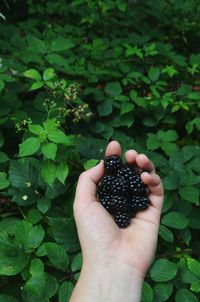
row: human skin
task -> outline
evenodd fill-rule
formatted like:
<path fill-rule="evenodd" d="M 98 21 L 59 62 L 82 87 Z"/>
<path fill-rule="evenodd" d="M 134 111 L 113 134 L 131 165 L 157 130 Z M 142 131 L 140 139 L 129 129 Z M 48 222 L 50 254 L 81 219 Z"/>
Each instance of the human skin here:
<path fill-rule="evenodd" d="M 149 198 L 151 202 L 149 208 L 139 213 L 131 220 L 131 224 L 125 229 L 120 229 L 116 224 L 111 216 L 100 203 L 96 195 L 96 188 L 99 182 L 105 173 L 103 160 L 96 166 L 82 173 L 79 178 L 77 186 L 74 204 L 74 214 L 83 255 L 83 265 L 79 279 L 71 297 L 70 302 L 140 302 L 143 281 L 146 273 L 154 257 L 157 241 L 160 218 L 163 202 L 163 186 L 159 176 L 156 174 L 154 166 L 145 154 L 139 154 L 134 150 L 128 150 L 125 155 L 126 162 L 150 172 L 143 172 L 140 176 L 149 189 Z M 121 155 L 121 148 L 118 142 L 112 141 L 107 147 L 106 152 L 106 156 L 113 155 Z"/>

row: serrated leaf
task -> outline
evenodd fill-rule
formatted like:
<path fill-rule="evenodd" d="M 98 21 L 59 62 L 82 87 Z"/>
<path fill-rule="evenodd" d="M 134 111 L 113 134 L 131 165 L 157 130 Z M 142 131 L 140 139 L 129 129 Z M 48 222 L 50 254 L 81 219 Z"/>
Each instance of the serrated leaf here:
<path fill-rule="evenodd" d="M 48 160 L 42 163 L 41 174 L 42 177 L 49 186 L 52 186 L 55 181 L 56 177 L 56 168 L 55 164 L 52 161 Z"/>
<path fill-rule="evenodd" d="M 62 144 L 66 146 L 70 146 L 74 144 L 73 143 L 71 137 L 68 136 L 63 132 L 59 130 L 55 130 L 48 134 L 48 138 L 51 142 L 59 144 Z"/>
<path fill-rule="evenodd" d="M 166 259 L 160 259 L 155 261 L 150 271 L 151 279 L 157 282 L 163 282 L 168 281 L 172 279 L 176 276 L 178 270 L 176 264 Z"/>
<path fill-rule="evenodd" d="M 43 73 L 43 80 L 46 81 L 52 80 L 56 75 L 55 72 L 56 71 L 52 68 L 47 68 Z"/>
<path fill-rule="evenodd" d="M 187 289 L 181 289 L 176 292 L 175 301 L 178 302 L 198 302 L 198 300 L 196 296 L 191 292 Z"/>
<path fill-rule="evenodd" d="M 197 187 L 191 186 L 187 185 L 189 186 L 184 186 L 179 188 L 179 193 L 180 195 L 183 199 L 188 201 L 197 205 L 199 204 L 199 189 Z"/>
<path fill-rule="evenodd" d="M 40 142 L 39 138 L 33 137 L 29 137 L 31 138 L 26 139 L 24 142 L 19 145 L 19 156 L 22 157 L 31 155 L 35 153 L 39 150 L 40 146 Z"/>
<path fill-rule="evenodd" d="M 27 39 L 28 44 L 32 51 L 34 51 L 36 53 L 41 54 L 45 54 L 46 50 L 45 44 L 44 41 L 41 40 L 37 37 L 30 35 L 29 36 L 28 34 Z"/>
<path fill-rule="evenodd" d="M 59 294 L 59 302 L 64 302 L 69 301 L 70 298 L 74 288 L 74 284 L 72 282 L 66 281 L 62 283 L 59 289 L 58 296 Z"/>
<path fill-rule="evenodd" d="M 41 149 L 42 154 L 47 158 L 50 159 L 55 160 L 57 149 L 57 145 L 53 143 L 43 143 Z"/>
<path fill-rule="evenodd" d="M 167 214 L 163 216 L 162 220 L 162 224 L 163 224 L 170 227 L 177 229 L 183 229 L 188 225 L 189 221 L 189 219 L 182 214 L 183 213 L 172 211 L 174 212 L 167 213 Z"/>
<path fill-rule="evenodd" d="M 28 248 L 34 249 L 38 247 L 41 243 L 42 242 L 45 235 L 45 232 L 41 225 L 36 225 L 38 226 L 33 227 L 30 231 L 28 235 L 28 240 L 27 245 L 28 243 Z"/>
<path fill-rule="evenodd" d="M 120 115 L 130 112 L 134 109 L 134 104 L 127 102 L 123 102 L 121 106 L 121 110 Z"/>
<path fill-rule="evenodd" d="M 56 168 L 56 177 L 60 182 L 64 184 L 69 172 L 69 170 L 68 166 L 66 162 L 62 162 L 58 164 Z"/>
<path fill-rule="evenodd" d="M 26 70 L 23 74 L 25 77 L 33 79 L 37 81 L 41 81 L 42 78 L 41 77 L 40 73 L 35 69 L 28 69 L 30 70 Z"/>
<path fill-rule="evenodd" d="M 47 252 L 47 255 L 52 264 L 57 268 L 63 271 L 67 271 L 66 270 L 68 266 L 69 262 L 68 254 L 67 253 L 62 246 L 57 244 L 58 243 L 53 243 L 49 242 L 51 243 L 45 243 L 45 247 Z"/>

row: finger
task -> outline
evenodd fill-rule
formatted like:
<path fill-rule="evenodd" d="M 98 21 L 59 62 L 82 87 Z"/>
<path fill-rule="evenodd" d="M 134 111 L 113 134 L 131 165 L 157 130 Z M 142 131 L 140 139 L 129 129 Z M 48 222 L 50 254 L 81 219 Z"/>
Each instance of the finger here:
<path fill-rule="evenodd" d="M 155 168 L 153 164 L 148 157 L 144 154 L 138 154 L 136 157 L 136 161 L 137 165 L 139 168 L 147 170 L 149 172 L 155 172 Z"/>
<path fill-rule="evenodd" d="M 137 164 L 136 163 L 136 156 L 139 154 L 134 150 L 128 150 L 125 154 L 125 158 L 127 163 L 133 165 Z"/>
<path fill-rule="evenodd" d="M 109 156 L 114 155 L 121 156 L 121 152 L 122 153 L 120 144 L 116 141 L 113 141 L 109 143 L 106 149 L 105 156 Z"/>
<path fill-rule="evenodd" d="M 144 172 L 141 174 L 141 178 L 144 183 L 149 186 L 150 193 L 159 196 L 163 196 L 163 186 L 160 177 L 156 174 L 154 173 L 150 174 L 146 172 Z"/>
<path fill-rule="evenodd" d="M 150 174 L 146 172 L 144 172 L 141 174 L 141 178 L 143 182 L 147 185 L 148 185 L 149 190 L 149 194 L 148 196 L 150 200 L 152 206 L 158 210 L 160 212 L 161 212 L 163 204 L 164 189 L 163 188 L 162 182 L 160 178 L 157 174 L 153 173 L 154 174 Z"/>
<path fill-rule="evenodd" d="M 96 189 L 97 185 L 103 176 L 104 174 L 104 168 L 103 161 L 101 161 L 98 165 L 82 173 L 79 178 L 76 190 L 75 203 L 78 204 L 76 203 L 84 204 L 84 206 L 88 205 L 91 201 L 92 202 L 96 200 Z"/>

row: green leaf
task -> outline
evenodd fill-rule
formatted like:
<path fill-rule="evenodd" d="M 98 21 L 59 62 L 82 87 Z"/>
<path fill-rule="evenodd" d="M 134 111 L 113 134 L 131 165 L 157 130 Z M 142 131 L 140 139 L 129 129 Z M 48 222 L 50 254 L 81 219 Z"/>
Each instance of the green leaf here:
<path fill-rule="evenodd" d="M 58 284 L 56 278 L 47 273 L 42 273 L 44 274 L 38 274 L 34 275 L 29 279 L 24 288 L 27 293 L 34 296 L 35 298 L 42 299 L 46 301 L 45 299 L 48 299 L 55 295 L 58 289 Z"/>
<path fill-rule="evenodd" d="M 49 159 L 55 160 L 57 149 L 57 145 L 53 143 L 44 143 L 43 145 L 42 143 L 41 151 L 44 156 Z"/>
<path fill-rule="evenodd" d="M 172 232 L 166 227 L 162 225 L 160 225 L 159 232 L 159 234 L 165 241 L 170 242 L 174 242 L 174 237 Z"/>
<path fill-rule="evenodd" d="M 44 86 L 44 83 L 40 81 L 36 81 L 38 82 L 33 83 L 30 88 L 29 90 L 32 91 L 39 89 Z"/>
<path fill-rule="evenodd" d="M 29 258 L 27 255 L 23 254 L 21 254 L 21 255 L 13 257 L 7 257 L 6 255 L 2 257 L 0 255 L 0 275 L 9 276 L 11 276 L 19 274 L 26 266 L 28 264 Z"/>
<path fill-rule="evenodd" d="M 86 163 L 85 161 L 83 165 L 85 170 L 87 170 L 95 166 L 96 166 L 99 161 L 100 160 L 94 159 L 89 159 L 91 160 L 87 160 Z"/>
<path fill-rule="evenodd" d="M 160 130 L 157 132 L 157 136 L 160 141 L 167 142 L 173 142 L 177 140 L 178 138 L 177 132 L 173 130 L 168 130 L 166 131 Z"/>
<path fill-rule="evenodd" d="M 59 144 L 62 144 L 66 146 L 70 146 L 74 144 L 73 143 L 71 137 L 68 136 L 63 132 L 59 130 L 55 130 L 48 134 L 48 138 L 51 142 Z"/>
<path fill-rule="evenodd" d="M 190 287 L 191 291 L 199 293 L 200 291 L 200 280 L 199 280 L 192 282 L 192 283 Z"/>
<path fill-rule="evenodd" d="M 32 249 L 34 249 L 38 247 L 40 245 L 44 238 L 45 234 L 45 232 L 41 225 L 38 225 L 34 227 L 30 230 L 28 237 L 28 247 Z"/>
<path fill-rule="evenodd" d="M 74 43 L 69 39 L 61 37 L 59 37 L 57 38 L 52 40 L 51 49 L 52 52 L 56 52 L 65 51 L 71 49 L 73 46 L 74 48 Z"/>
<path fill-rule="evenodd" d="M 199 189 L 197 187 L 191 186 L 184 186 L 179 188 L 179 193 L 180 195 L 183 199 L 188 201 L 197 205 L 199 204 Z"/>
<path fill-rule="evenodd" d="M 43 41 L 36 37 L 31 35 L 28 35 L 27 40 L 28 44 L 32 51 L 33 51 L 39 54 L 44 54 L 46 53 L 46 49 L 45 44 Z"/>
<path fill-rule="evenodd" d="M 176 264 L 166 259 L 160 259 L 155 261 L 150 271 L 151 279 L 157 282 L 163 282 L 168 281 L 172 279 L 176 276 L 177 272 L 177 268 Z"/>
<path fill-rule="evenodd" d="M 148 76 L 151 80 L 153 82 L 157 81 L 159 79 L 160 73 L 160 69 L 157 67 L 151 67 L 148 72 Z"/>
<path fill-rule="evenodd" d="M 130 112 L 134 109 L 134 104 L 126 102 L 123 102 L 121 106 L 121 110 L 120 115 Z"/>
<path fill-rule="evenodd" d="M 0 190 L 7 188 L 10 184 L 9 180 L 7 178 L 7 174 L 4 172 L 0 172 Z"/>
<path fill-rule="evenodd" d="M 35 124 L 30 124 L 29 122 L 28 127 L 30 132 L 39 136 L 43 131 L 44 133 L 44 130 L 42 126 Z"/>
<path fill-rule="evenodd" d="M 175 301 L 178 302 L 198 302 L 198 299 L 197 298 L 193 293 L 186 289 L 181 289 L 176 292 Z"/>
<path fill-rule="evenodd" d="M 111 97 L 115 97 L 119 96 L 122 92 L 121 84 L 118 82 L 109 82 L 111 83 L 107 83 L 105 87 L 105 91 L 107 95 Z"/>
<path fill-rule="evenodd" d="M 44 271 L 44 265 L 42 261 L 40 259 L 36 258 L 31 261 L 30 269 L 30 273 L 32 276 L 39 275 L 43 275 Z"/>
<path fill-rule="evenodd" d="M 26 218 L 28 222 L 29 222 L 34 225 L 35 224 L 37 223 L 43 218 L 39 210 L 35 209 L 31 209 L 28 213 Z"/>
<path fill-rule="evenodd" d="M 26 139 L 24 142 L 19 145 L 19 156 L 22 157 L 31 155 L 35 153 L 39 150 L 40 146 L 40 142 L 39 138 L 33 137 L 29 137 L 31 138 Z"/>
<path fill-rule="evenodd" d="M 51 200 L 50 200 L 46 198 L 41 198 L 38 200 L 37 207 L 41 213 L 45 214 L 49 209 L 51 205 Z"/>
<path fill-rule="evenodd" d="M 28 69 L 30 70 L 26 70 L 23 74 L 25 77 L 33 79 L 37 81 L 41 81 L 42 78 L 41 77 L 40 73 L 35 69 Z"/>
<path fill-rule="evenodd" d="M 19 302 L 19 300 L 16 300 L 18 299 L 11 297 L 13 296 L 4 295 L 0 294 L 0 302 Z"/>
<path fill-rule="evenodd" d="M 113 109 L 113 105 L 111 100 L 110 99 L 106 99 L 106 100 L 100 103 L 100 105 L 98 105 L 98 108 L 99 116 L 106 116 L 112 113 Z"/>
<path fill-rule="evenodd" d="M 0 80 L 0 93 L 1 93 L 5 86 L 5 85 L 4 81 Z"/>
<path fill-rule="evenodd" d="M 61 162 L 57 165 L 56 170 L 56 177 L 60 182 L 64 184 L 69 172 L 69 170 L 68 166 L 66 162 Z"/>
<path fill-rule="evenodd" d="M 200 278 L 200 262 L 196 260 L 191 258 L 187 258 L 187 266 L 190 271 L 195 275 Z"/>
<path fill-rule="evenodd" d="M 82 254 L 83 253 L 80 253 L 76 255 L 73 259 L 71 264 L 71 268 L 72 272 L 75 272 L 81 270 L 83 261 Z"/>
<path fill-rule="evenodd" d="M 150 285 L 146 282 L 143 283 L 142 296 L 141 301 L 144 302 L 151 302 L 153 299 L 153 291 Z"/>
<path fill-rule="evenodd" d="M 147 144 L 147 148 L 150 150 L 154 150 L 159 148 L 160 147 L 160 143 L 156 135 L 152 133 L 148 133 L 147 135 L 148 137 L 146 143 Z"/>
<path fill-rule="evenodd" d="M 163 224 L 170 227 L 177 229 L 183 229 L 188 225 L 189 221 L 189 219 L 182 214 L 183 213 L 173 211 L 175 212 L 173 212 L 167 213 L 162 219 L 162 224 Z"/>
<path fill-rule="evenodd" d="M 45 247 L 47 252 L 47 255 L 52 264 L 57 268 L 65 272 L 68 266 L 69 262 L 68 254 L 66 252 L 62 246 L 57 244 L 58 243 L 45 243 Z"/>
<path fill-rule="evenodd" d="M 42 163 L 41 175 L 42 177 L 48 185 L 52 187 L 53 183 L 55 182 L 56 176 L 56 167 L 54 163 L 52 161 L 48 160 Z"/>
<path fill-rule="evenodd" d="M 58 296 L 59 294 L 59 302 L 65 302 L 69 301 L 70 298 L 74 288 L 74 284 L 72 282 L 66 281 L 62 283 L 59 289 Z"/>
<path fill-rule="evenodd" d="M 52 80 L 56 75 L 55 72 L 56 71 L 52 68 L 47 68 L 43 73 L 43 80 L 46 81 Z"/>
<path fill-rule="evenodd" d="M 173 284 L 171 283 L 159 283 L 161 284 L 157 284 L 154 288 L 153 290 L 155 297 L 155 301 L 159 302 L 163 302 L 168 300 L 171 295 L 173 291 Z"/>

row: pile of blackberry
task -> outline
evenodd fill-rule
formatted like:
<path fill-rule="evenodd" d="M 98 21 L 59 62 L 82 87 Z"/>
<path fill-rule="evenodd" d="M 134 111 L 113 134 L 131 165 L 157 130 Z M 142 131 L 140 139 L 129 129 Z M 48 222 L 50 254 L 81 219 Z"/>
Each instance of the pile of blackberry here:
<path fill-rule="evenodd" d="M 104 162 L 106 173 L 101 180 L 97 190 L 98 196 L 101 203 L 108 212 L 113 216 L 116 223 L 120 228 L 126 228 L 130 223 L 132 216 L 133 218 L 138 211 L 144 210 L 149 207 L 150 202 L 148 198 L 147 187 L 142 181 L 140 176 L 142 171 L 138 169 L 123 163 L 119 157 L 115 155 L 105 157 Z"/>

